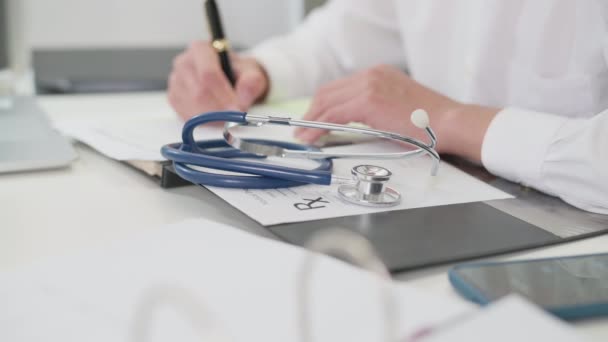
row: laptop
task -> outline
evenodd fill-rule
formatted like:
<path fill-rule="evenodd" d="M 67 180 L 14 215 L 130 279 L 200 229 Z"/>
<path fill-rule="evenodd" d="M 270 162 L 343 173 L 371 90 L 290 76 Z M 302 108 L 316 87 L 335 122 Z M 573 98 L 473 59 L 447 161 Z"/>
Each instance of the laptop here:
<path fill-rule="evenodd" d="M 54 168 L 67 166 L 76 158 L 76 154 L 71 145 L 61 136 L 53 130 L 42 110 L 37 104 L 35 97 L 15 97 L 5 87 L 0 85 L 0 173 L 23 171 Z M 16 62 L 23 62 L 25 53 L 21 54 L 26 49 L 23 40 L 21 16 L 21 7 L 19 2 L 0 0 L 0 73 L 10 72 Z M 11 83 L 10 78 L 4 81 L 9 87 Z"/>
<path fill-rule="evenodd" d="M 0 104 L 0 173 L 14 172 L 56 168 L 68 166 L 76 157 L 76 153 L 70 143 L 52 128 L 41 108 L 38 106 L 34 97 L 18 97 L 7 103 Z"/>

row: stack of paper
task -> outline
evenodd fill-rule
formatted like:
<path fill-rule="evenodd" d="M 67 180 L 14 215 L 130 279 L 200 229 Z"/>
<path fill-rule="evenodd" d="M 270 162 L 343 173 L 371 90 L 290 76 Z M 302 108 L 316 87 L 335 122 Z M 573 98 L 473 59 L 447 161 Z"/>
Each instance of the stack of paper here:
<path fill-rule="evenodd" d="M 133 341 L 142 336 L 147 341 L 210 341 L 209 335 L 220 337 L 222 341 L 296 341 L 300 335 L 298 298 L 299 270 L 306 252 L 299 248 L 260 238 L 227 226 L 204 220 L 191 220 L 165 227 L 142 238 L 119 242 L 112 246 L 75 258 L 65 258 L 42 264 L 27 270 L 0 275 L 0 341 Z M 381 298 L 388 285 L 385 281 L 333 259 L 322 257 L 311 282 L 309 303 L 312 341 L 381 341 L 385 335 L 385 312 Z M 392 291 L 397 312 L 398 336 L 422 336 L 421 332 L 452 326 L 461 319 L 470 317 L 475 309 L 460 301 L 451 300 L 417 290 L 405 285 L 389 284 L 388 291 Z M 517 317 L 501 317 L 503 323 L 490 319 L 498 336 L 512 328 L 508 321 Z M 537 337 L 549 336 L 556 323 L 524 328 L 538 332 Z M 539 312 L 532 310 L 528 315 L 539 316 Z"/>
<path fill-rule="evenodd" d="M 82 142 L 90 146 L 110 158 L 122 161 L 160 161 L 165 160 L 160 153 L 161 147 L 166 144 L 181 141 L 183 122 L 174 113 L 167 113 L 167 116 L 154 117 L 147 119 L 131 119 L 127 117 L 115 120 L 92 121 L 82 120 L 64 121 L 56 124 L 56 128 L 65 135 Z M 259 114 L 292 117 L 299 117 L 303 115 L 308 105 L 308 100 L 295 101 L 254 107 L 250 112 Z M 293 141 L 293 131 L 290 129 L 273 127 L 263 127 L 259 128 L 238 128 L 239 136 L 251 138 L 261 138 L 288 141 Z M 222 139 L 222 125 L 202 125 L 195 131 L 195 137 L 202 140 L 215 139 Z"/>

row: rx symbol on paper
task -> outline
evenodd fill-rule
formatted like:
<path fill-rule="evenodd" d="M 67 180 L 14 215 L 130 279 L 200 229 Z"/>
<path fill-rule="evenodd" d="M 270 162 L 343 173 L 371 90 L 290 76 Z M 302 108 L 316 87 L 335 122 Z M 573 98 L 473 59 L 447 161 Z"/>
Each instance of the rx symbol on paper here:
<path fill-rule="evenodd" d="M 321 204 L 329 204 L 330 202 L 326 200 L 322 197 L 319 197 L 315 199 L 308 199 L 304 198 L 303 200 L 308 202 L 299 203 L 295 203 L 294 206 L 297 209 L 301 211 L 315 209 L 325 208 L 326 206 Z"/>

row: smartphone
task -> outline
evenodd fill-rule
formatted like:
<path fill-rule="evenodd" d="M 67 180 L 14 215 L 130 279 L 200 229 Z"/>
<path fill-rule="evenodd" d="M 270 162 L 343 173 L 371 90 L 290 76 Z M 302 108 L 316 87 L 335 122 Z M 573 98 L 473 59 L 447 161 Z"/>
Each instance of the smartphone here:
<path fill-rule="evenodd" d="M 548 311 L 565 320 L 572 320 L 602 316 L 608 316 L 608 253 L 506 262 L 473 263 L 458 265 L 450 269 L 448 273 L 449 279 L 453 287 L 464 297 L 477 303 L 484 305 L 512 293 L 516 293 L 528 299 Z"/>

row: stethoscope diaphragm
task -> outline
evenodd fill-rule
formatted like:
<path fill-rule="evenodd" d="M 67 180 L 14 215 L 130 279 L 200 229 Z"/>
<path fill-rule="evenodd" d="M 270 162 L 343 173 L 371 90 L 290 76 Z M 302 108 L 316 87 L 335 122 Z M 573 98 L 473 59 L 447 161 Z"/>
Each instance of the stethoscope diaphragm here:
<path fill-rule="evenodd" d="M 338 192 L 341 198 L 353 204 L 375 207 L 387 207 L 394 206 L 400 203 L 401 199 L 401 194 L 396 190 L 386 185 L 393 174 L 388 169 L 373 165 L 359 165 L 352 168 L 351 173 L 355 182 L 354 184 L 343 184 L 338 187 Z"/>

